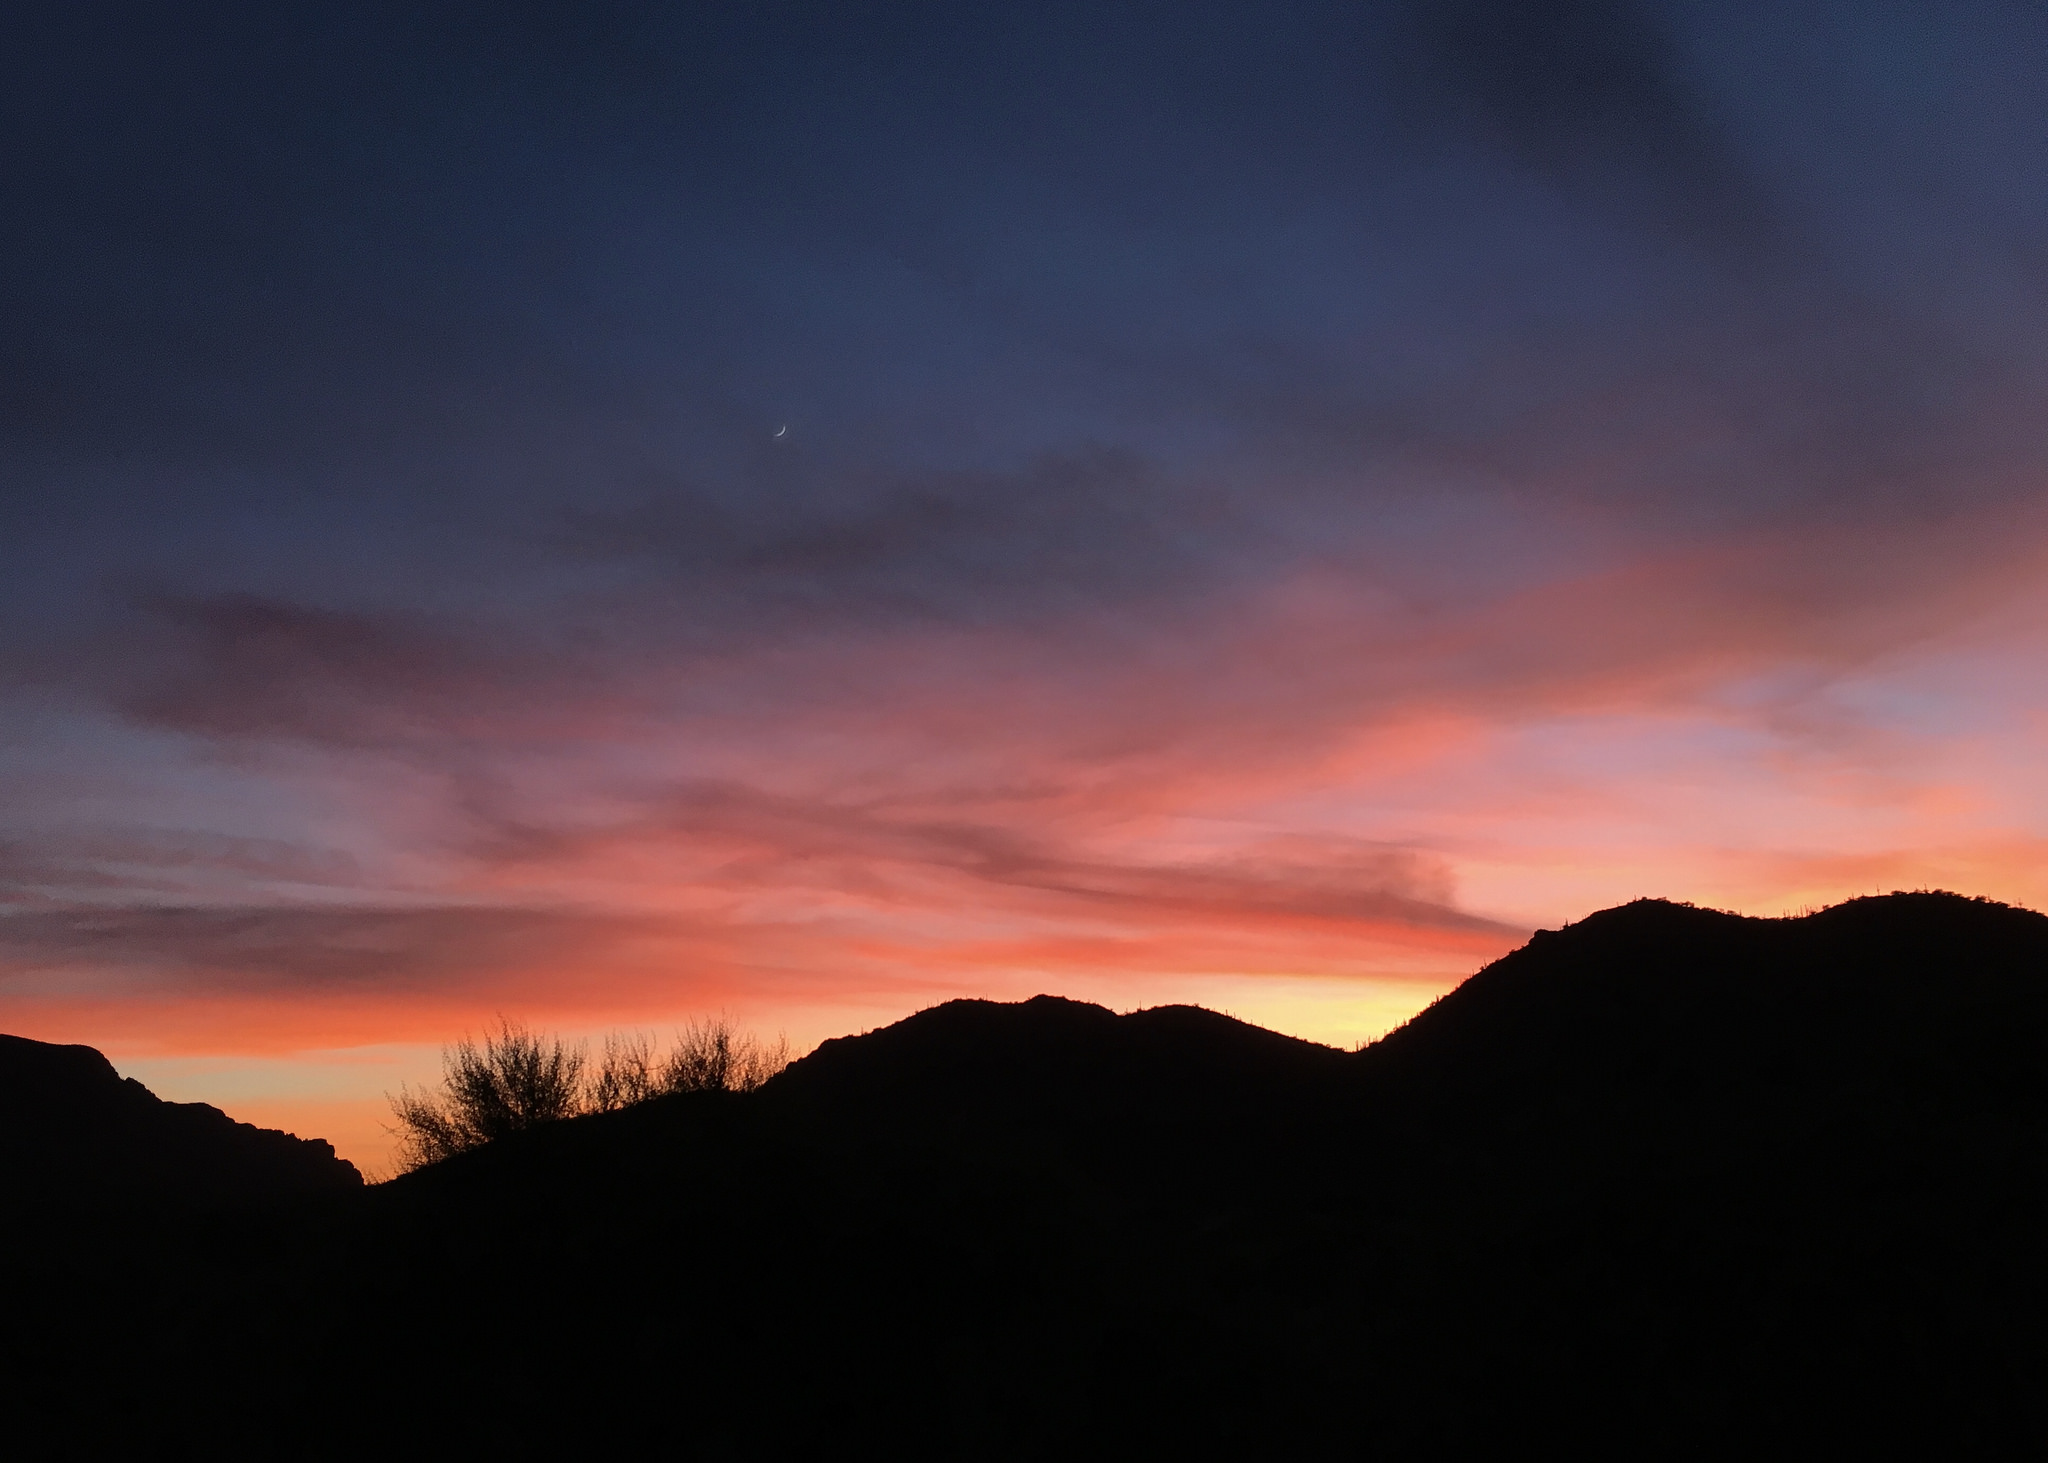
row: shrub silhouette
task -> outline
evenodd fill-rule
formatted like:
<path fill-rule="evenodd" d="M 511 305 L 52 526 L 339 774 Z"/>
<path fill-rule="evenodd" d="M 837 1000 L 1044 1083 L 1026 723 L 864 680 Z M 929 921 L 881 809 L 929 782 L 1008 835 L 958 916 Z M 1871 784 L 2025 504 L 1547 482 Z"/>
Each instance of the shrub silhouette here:
<path fill-rule="evenodd" d="M 663 1093 L 702 1091 L 746 1092 L 756 1089 L 788 1065 L 790 1060 L 787 1038 L 779 1036 L 773 1044 L 762 1043 L 750 1034 L 738 1031 L 727 1018 L 721 1017 L 688 1024 L 678 1035 L 677 1042 L 659 1069 L 659 1087 Z"/>
<path fill-rule="evenodd" d="M 685 1025 L 668 1054 L 661 1054 L 652 1035 L 637 1031 L 607 1033 L 600 1062 L 593 1071 L 584 1049 L 501 1018 L 498 1031 L 478 1042 L 466 1037 L 444 1049 L 442 1092 L 416 1092 L 407 1087 L 390 1099 L 403 1169 L 415 1169 L 534 1125 L 582 1115 L 617 1111 L 665 1094 L 710 1091 L 745 1092 L 755 1090 L 790 1063 L 786 1037 L 766 1044 L 721 1016 Z"/>
<path fill-rule="evenodd" d="M 487 1033 L 480 1044 L 466 1037 L 443 1050 L 443 1094 L 415 1093 L 405 1088 L 392 1102 L 404 1166 L 415 1168 L 526 1128 L 575 1115 L 586 1107 L 582 1083 L 587 1059 L 581 1047 L 568 1047 L 557 1037 L 543 1037 L 514 1022 L 502 1020 L 496 1036 Z"/>
<path fill-rule="evenodd" d="M 616 1111 L 661 1094 L 660 1071 L 654 1039 L 644 1031 L 606 1033 L 602 1061 L 590 1085 L 587 1108 L 594 1112 Z"/>

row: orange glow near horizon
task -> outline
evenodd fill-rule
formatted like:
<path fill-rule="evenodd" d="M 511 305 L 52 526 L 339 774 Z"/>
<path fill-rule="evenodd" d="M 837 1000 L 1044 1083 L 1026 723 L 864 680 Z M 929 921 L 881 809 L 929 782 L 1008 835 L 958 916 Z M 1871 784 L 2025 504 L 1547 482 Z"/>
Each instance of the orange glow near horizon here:
<path fill-rule="evenodd" d="M 957 996 L 1063 994 L 1123 1009 L 1188 1000 L 1305 1037 L 1349 1046 L 1383 1032 L 1536 929 L 1644 895 L 1774 915 L 1890 888 L 1948 887 L 2037 907 L 2048 903 L 2047 777 L 2037 759 L 2048 695 L 2020 674 L 2048 645 L 2028 559 L 1955 590 L 1936 576 L 1904 631 L 1896 604 L 1786 570 L 1799 556 L 1747 545 L 1610 569 L 1455 615 L 1391 610 L 1326 573 L 1078 661 L 1060 638 L 888 634 L 726 667 L 719 691 L 740 711 L 712 716 L 618 711 L 477 744 L 487 776 L 369 752 L 279 753 L 255 765 L 286 818 L 323 831 L 327 861 L 286 864 L 264 844 L 201 859 L 138 839 L 90 851 L 144 892 L 27 907 L 11 919 L 0 1014 L 8 1031 L 99 1046 L 168 1096 L 215 1101 L 240 1118 L 330 1133 L 365 1167 L 383 1169 L 383 1093 L 433 1076 L 439 1043 L 503 1014 L 573 1033 L 666 1025 L 719 1009 L 806 1047 Z"/>

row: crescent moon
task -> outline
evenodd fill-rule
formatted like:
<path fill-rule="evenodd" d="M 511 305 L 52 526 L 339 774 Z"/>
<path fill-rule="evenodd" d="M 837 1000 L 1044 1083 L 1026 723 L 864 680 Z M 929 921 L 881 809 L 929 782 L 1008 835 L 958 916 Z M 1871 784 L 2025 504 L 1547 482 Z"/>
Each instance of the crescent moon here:
<path fill-rule="evenodd" d="M 786 433 L 788 429 L 786 424 L 773 434 L 774 437 L 779 438 L 783 437 Z"/>

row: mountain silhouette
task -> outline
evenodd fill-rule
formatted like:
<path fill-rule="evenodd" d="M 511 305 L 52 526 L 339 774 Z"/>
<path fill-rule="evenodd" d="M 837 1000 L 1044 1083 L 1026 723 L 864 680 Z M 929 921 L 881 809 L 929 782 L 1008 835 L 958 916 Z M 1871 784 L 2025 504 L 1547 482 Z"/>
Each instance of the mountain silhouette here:
<path fill-rule="evenodd" d="M 1497 961 L 1356 1059 L 1367 1109 L 1401 1144 L 1406 1213 L 1431 1232 L 1417 1243 L 1439 1269 L 1409 1317 L 1434 1353 L 1464 1370 L 1462 1428 L 1481 1438 L 1528 1427 L 1582 1435 L 1593 1418 L 1608 1438 L 1721 1454 L 1800 1439 L 1819 1449 L 1854 1435 L 1954 1452 L 2034 1451 L 2044 1439 L 2040 1361 L 2048 1358 L 2048 1276 L 2037 1243 L 2048 1201 L 2048 917 L 1950 894 L 1907 894 L 1856 900 L 1801 919 L 1763 920 L 1649 900 L 1600 913 Z"/>
<path fill-rule="evenodd" d="M 179 1230 L 119 1256 L 52 1249 L 51 1288 L 9 1313 L 36 1407 L 107 1444 L 342 1454 L 391 1444 L 525 1455 L 589 1440 L 704 1457 L 783 1457 L 853 1446 L 910 1455 L 1000 1457 L 1143 1452 L 1443 1456 L 1543 1447 L 1684 1457 L 1859 1447 L 2037 1455 L 2048 1432 L 2048 917 L 1953 895 L 1892 895 L 1776 921 L 1644 900 L 1536 937 L 1364 1052 L 1338 1052 L 1186 1006 L 1119 1014 L 1071 1000 L 957 1001 L 819 1049 L 753 1094 L 692 1093 L 534 1129 L 359 1193 Z M 130 1410 L 94 1409 L 115 1374 Z"/>
<path fill-rule="evenodd" d="M 87 1046 L 50 1044 L 0 1035 L 0 1166 L 9 1176 L 11 1206 L 64 1213 L 110 1204 L 210 1206 L 359 1189 L 363 1178 L 326 1143 L 241 1123 L 207 1104 L 164 1102 L 134 1079 L 123 1079 L 101 1053 Z"/>

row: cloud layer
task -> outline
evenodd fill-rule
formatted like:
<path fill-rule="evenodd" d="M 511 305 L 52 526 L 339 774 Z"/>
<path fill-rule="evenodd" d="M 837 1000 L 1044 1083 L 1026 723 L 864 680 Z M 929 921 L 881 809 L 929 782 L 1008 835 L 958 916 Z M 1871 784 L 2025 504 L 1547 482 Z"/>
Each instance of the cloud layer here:
<path fill-rule="evenodd" d="M 1899 884 L 2048 899 L 2043 578 L 2048 218 L 2038 7 L 1440 3 L 943 7 L 101 7 L 40 18 L 5 57 L 0 278 L 0 1025 L 198 1055 L 429 1041 L 498 1010 L 586 1025 L 732 1007 L 818 1035 L 954 993 L 1211 999 L 1342 1040 L 1369 1033 L 1539 926 L 1642 893 L 1773 911 Z"/>

